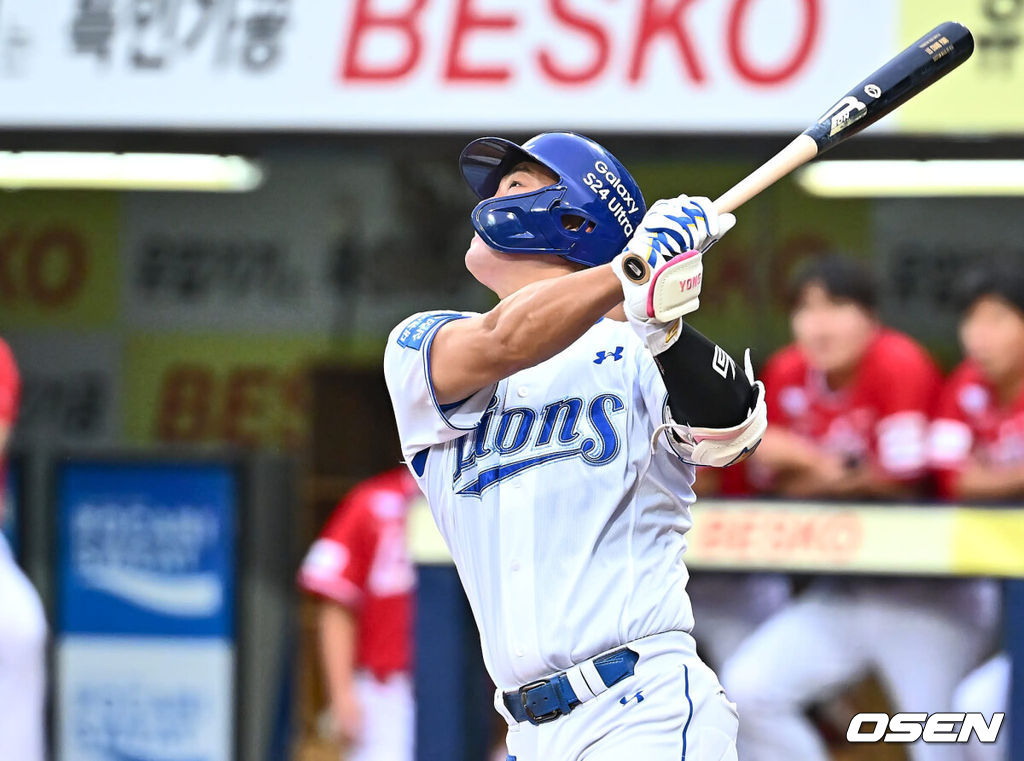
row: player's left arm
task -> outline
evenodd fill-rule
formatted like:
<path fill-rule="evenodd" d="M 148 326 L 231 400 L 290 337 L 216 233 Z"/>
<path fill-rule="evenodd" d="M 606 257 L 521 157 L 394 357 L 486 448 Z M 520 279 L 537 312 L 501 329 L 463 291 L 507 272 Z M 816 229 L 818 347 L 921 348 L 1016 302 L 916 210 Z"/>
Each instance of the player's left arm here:
<path fill-rule="evenodd" d="M 682 320 L 682 316 L 697 309 L 703 274 L 702 254 L 736 223 L 732 215 L 718 215 L 709 199 L 682 196 L 654 203 L 623 253 L 611 263 L 622 285 L 626 316 L 653 356 L 668 395 L 658 432 L 664 431 L 670 448 L 690 464 L 723 467 L 743 460 L 756 448 L 766 428 L 766 414 L 763 385 L 754 379 L 748 350 L 742 370 L 727 352 Z"/>

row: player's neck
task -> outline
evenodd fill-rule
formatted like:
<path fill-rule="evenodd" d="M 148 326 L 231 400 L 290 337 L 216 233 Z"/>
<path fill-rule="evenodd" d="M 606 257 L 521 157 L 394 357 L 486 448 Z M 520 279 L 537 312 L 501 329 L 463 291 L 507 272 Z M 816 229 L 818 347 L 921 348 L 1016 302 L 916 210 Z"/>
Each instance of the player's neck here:
<path fill-rule="evenodd" d="M 857 372 L 858 368 L 856 364 L 851 367 L 827 371 L 824 375 L 826 385 L 830 391 L 839 391 L 852 384 Z"/>
<path fill-rule="evenodd" d="M 503 299 L 528 285 L 545 280 L 571 274 L 578 270 L 568 263 L 552 263 L 540 261 L 520 262 L 513 268 L 508 268 L 501 280 L 491 288 L 499 299 Z"/>

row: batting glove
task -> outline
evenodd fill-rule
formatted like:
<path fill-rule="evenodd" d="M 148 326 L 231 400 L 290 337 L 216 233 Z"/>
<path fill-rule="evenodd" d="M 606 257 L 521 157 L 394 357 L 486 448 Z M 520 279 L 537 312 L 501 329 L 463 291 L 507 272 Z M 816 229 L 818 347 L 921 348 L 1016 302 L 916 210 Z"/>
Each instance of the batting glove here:
<path fill-rule="evenodd" d="M 676 198 L 659 200 L 649 209 L 636 232 L 623 251 L 611 264 L 623 287 L 625 311 L 630 323 L 655 356 L 670 347 L 678 336 L 680 318 L 698 309 L 703 272 L 702 255 L 736 224 L 735 216 L 729 213 L 718 214 L 709 198 L 682 195 Z"/>

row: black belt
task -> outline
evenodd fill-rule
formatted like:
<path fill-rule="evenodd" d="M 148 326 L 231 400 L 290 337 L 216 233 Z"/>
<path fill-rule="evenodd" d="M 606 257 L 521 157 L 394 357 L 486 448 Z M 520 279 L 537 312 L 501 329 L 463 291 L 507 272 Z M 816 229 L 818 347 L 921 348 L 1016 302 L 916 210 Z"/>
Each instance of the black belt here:
<path fill-rule="evenodd" d="M 567 714 L 583 702 L 578 698 L 569 681 L 566 673 L 562 672 L 550 678 L 530 683 L 516 690 L 503 693 L 503 703 L 516 722 L 527 722 L 537 725 L 549 722 Z M 639 655 L 626 646 L 593 660 L 593 665 L 607 688 L 632 675 Z"/>

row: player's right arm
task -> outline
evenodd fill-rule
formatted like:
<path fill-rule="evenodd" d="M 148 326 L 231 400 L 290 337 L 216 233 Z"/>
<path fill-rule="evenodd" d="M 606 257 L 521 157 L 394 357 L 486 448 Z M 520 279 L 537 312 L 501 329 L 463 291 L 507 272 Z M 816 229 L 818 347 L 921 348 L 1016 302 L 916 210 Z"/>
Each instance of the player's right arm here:
<path fill-rule="evenodd" d="M 470 318 L 449 321 L 439 328 L 430 348 L 430 378 L 438 403 L 445 405 L 455 403 L 521 370 L 538 364 L 554 356 L 569 346 L 622 300 L 621 287 L 610 266 L 603 265 L 568 275 L 532 283 L 505 298 L 489 312 Z"/>

